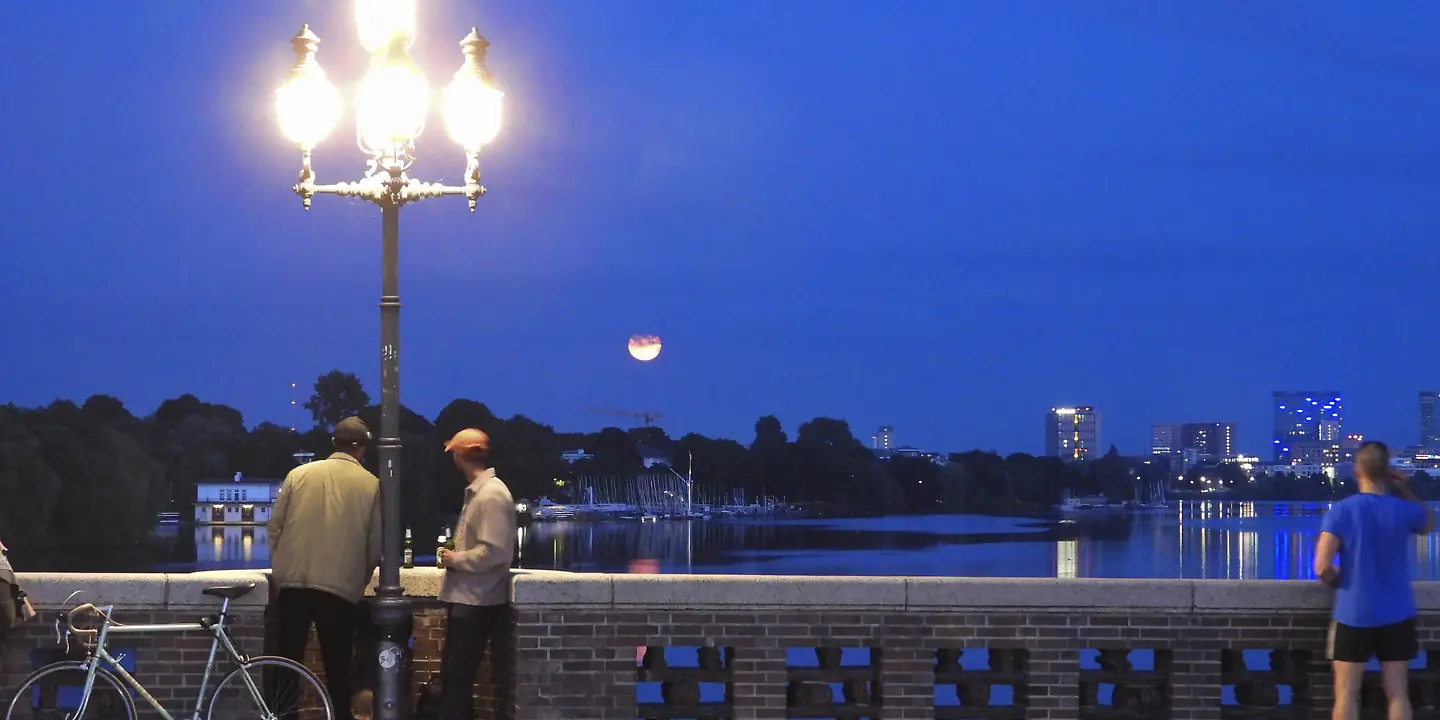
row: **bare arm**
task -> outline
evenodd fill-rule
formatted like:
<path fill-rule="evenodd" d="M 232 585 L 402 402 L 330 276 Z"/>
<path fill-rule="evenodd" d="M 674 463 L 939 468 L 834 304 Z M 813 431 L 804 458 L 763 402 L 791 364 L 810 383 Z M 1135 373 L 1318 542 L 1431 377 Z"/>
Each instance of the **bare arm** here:
<path fill-rule="evenodd" d="M 1395 489 L 1398 496 L 1403 499 L 1417 504 L 1423 514 L 1423 527 L 1418 530 L 1418 534 L 1430 534 L 1435 528 L 1436 520 L 1434 511 L 1414 493 L 1409 484 L 1408 479 L 1403 473 L 1397 471 L 1392 477 L 1392 485 Z"/>
<path fill-rule="evenodd" d="M 1342 543 L 1339 537 L 1329 532 L 1321 532 L 1317 544 L 1314 562 L 1314 570 L 1318 578 L 1327 585 L 1334 586 L 1338 576 L 1338 569 L 1334 566 L 1334 561 Z"/>
<path fill-rule="evenodd" d="M 478 528 L 478 542 L 474 547 L 450 554 L 446 566 L 465 572 L 483 572 L 495 569 L 509 567 L 512 561 L 514 534 L 514 508 L 498 497 L 489 495 L 477 499 L 467 511 L 467 526 Z"/>

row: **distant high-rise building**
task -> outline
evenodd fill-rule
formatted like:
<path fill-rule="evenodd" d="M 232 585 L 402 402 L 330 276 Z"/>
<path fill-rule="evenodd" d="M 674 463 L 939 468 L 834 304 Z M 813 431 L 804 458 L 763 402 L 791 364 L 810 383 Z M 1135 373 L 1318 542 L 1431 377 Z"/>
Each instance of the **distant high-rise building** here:
<path fill-rule="evenodd" d="M 1419 394 L 1419 414 L 1420 446 L 1427 449 L 1440 449 L 1440 423 L 1436 412 L 1437 400 L 1440 400 L 1440 394 L 1432 390 L 1422 390 Z"/>
<path fill-rule="evenodd" d="M 1099 421 L 1098 414 L 1093 407 L 1088 406 L 1052 408 L 1046 416 L 1045 433 L 1045 447 L 1046 455 L 1067 460 L 1085 460 L 1099 455 Z"/>
<path fill-rule="evenodd" d="M 894 449 L 894 431 L 893 426 L 884 425 L 879 427 L 876 434 L 872 436 L 873 448 L 878 451 L 890 451 Z"/>
<path fill-rule="evenodd" d="M 1332 464 L 1339 460 L 1342 438 L 1343 406 L 1339 391 L 1274 391 L 1273 396 L 1273 458 L 1276 463 L 1291 464 Z"/>
<path fill-rule="evenodd" d="M 1340 450 L 1340 458 L 1342 462 L 1353 462 L 1356 454 L 1358 450 L 1364 442 L 1364 437 L 1362 434 L 1352 433 L 1344 436 L 1341 441 Z"/>
<path fill-rule="evenodd" d="M 1158 456 L 1170 456 L 1176 454 L 1181 450 L 1182 428 L 1180 424 L 1169 423 L 1165 424 L 1153 424 L 1151 432 L 1151 454 Z"/>
<path fill-rule="evenodd" d="M 1217 460 L 1234 457 L 1234 424 L 1227 422 L 1211 422 L 1207 423 L 1187 423 L 1181 426 L 1180 440 L 1182 449 L 1194 450 L 1201 456 L 1206 456 L 1210 459 Z"/>

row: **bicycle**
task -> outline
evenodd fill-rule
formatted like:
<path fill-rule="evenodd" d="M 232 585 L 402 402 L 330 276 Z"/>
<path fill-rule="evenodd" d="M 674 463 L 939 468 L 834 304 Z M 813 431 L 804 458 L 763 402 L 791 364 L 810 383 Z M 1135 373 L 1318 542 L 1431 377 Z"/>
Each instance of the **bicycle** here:
<path fill-rule="evenodd" d="M 125 656 L 115 657 L 107 650 L 107 641 L 114 635 L 166 634 L 204 631 L 214 636 L 190 720 L 201 720 L 200 708 L 206 707 L 206 720 L 334 720 L 334 710 L 324 686 L 305 665 L 286 658 L 265 656 L 247 658 L 238 651 L 227 628 L 229 603 L 255 590 L 257 582 L 205 588 L 203 594 L 221 599 L 219 613 L 201 618 L 199 622 L 126 626 L 113 620 L 114 606 L 97 607 L 89 602 L 58 614 L 55 621 L 57 644 L 64 644 L 68 655 L 72 636 L 89 649 L 84 659 L 61 661 L 41 667 L 26 677 L 10 703 L 4 720 L 137 720 L 137 706 L 131 692 L 142 699 L 165 720 L 176 719 L 121 663 Z M 206 706 L 207 692 L 221 649 L 236 667 L 219 681 Z M 277 709 L 292 698 L 298 705 L 303 698 L 319 705 L 311 710 Z M 226 701 L 247 699 L 255 703 L 250 710 L 231 710 L 221 705 Z M 91 615 L 100 620 L 97 628 L 76 628 L 76 618 Z"/>

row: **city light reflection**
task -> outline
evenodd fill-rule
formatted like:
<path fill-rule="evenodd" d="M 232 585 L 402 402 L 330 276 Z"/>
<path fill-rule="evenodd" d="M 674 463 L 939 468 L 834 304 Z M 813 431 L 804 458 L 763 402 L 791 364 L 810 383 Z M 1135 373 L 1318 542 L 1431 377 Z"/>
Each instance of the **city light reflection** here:
<path fill-rule="evenodd" d="M 196 570 L 259 568 L 268 568 L 270 563 L 267 529 L 262 525 L 204 525 L 195 527 L 194 536 Z"/>
<path fill-rule="evenodd" d="M 1313 560 L 1320 522 L 1330 504 L 1204 501 L 1179 501 L 1171 513 L 1104 513 L 1060 522 L 1045 519 L 962 516 L 810 521 L 703 520 L 652 522 L 537 522 L 517 528 L 517 567 L 585 572 L 626 572 L 634 560 L 653 561 L 660 572 L 1048 577 L 1063 578 L 1114 577 L 1217 579 L 1313 579 Z M 264 568 L 270 561 L 265 526 L 196 526 L 193 537 L 194 569 Z M 1417 580 L 1440 579 L 1440 534 L 1415 539 L 1412 562 Z"/>
<path fill-rule="evenodd" d="M 1074 540 L 1061 540 L 1056 542 L 1056 578 L 1076 578 L 1078 570 L 1078 542 Z"/>
<path fill-rule="evenodd" d="M 1258 548 L 1259 544 L 1257 531 L 1245 531 L 1238 534 L 1239 554 L 1238 579 L 1258 579 L 1259 553 Z"/>

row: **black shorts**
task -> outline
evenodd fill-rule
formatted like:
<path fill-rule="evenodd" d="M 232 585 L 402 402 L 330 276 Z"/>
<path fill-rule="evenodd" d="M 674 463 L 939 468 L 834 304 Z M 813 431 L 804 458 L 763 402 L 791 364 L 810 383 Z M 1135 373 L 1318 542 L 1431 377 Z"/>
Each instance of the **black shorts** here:
<path fill-rule="evenodd" d="M 1373 657 L 1382 662 L 1409 662 L 1418 655 L 1418 644 L 1415 619 L 1411 618 L 1402 622 L 1376 627 L 1355 627 L 1332 621 L 1328 632 L 1326 653 L 1328 659 L 1341 662 L 1366 663 Z"/>

